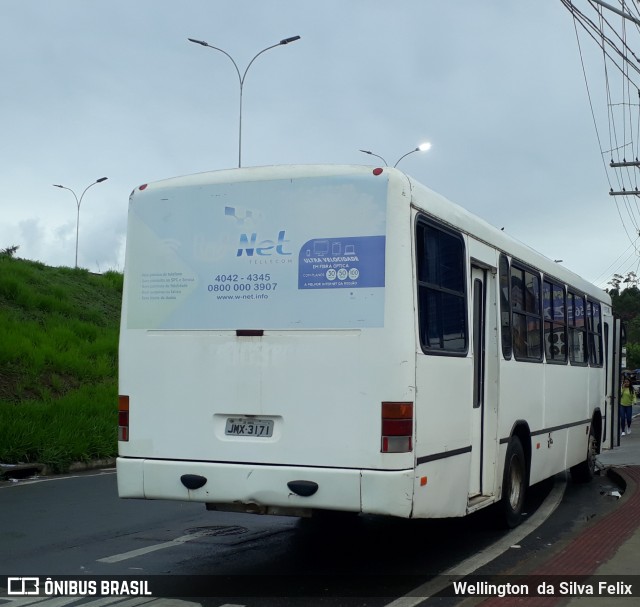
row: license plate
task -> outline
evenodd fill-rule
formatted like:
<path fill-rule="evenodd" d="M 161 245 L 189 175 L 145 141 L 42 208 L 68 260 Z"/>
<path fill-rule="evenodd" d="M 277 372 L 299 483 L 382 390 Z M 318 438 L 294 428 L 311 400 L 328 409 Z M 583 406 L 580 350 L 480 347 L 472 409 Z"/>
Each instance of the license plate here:
<path fill-rule="evenodd" d="M 229 436 L 265 437 L 271 437 L 273 434 L 273 420 L 260 419 L 256 418 L 228 418 L 226 422 L 225 434 Z"/>

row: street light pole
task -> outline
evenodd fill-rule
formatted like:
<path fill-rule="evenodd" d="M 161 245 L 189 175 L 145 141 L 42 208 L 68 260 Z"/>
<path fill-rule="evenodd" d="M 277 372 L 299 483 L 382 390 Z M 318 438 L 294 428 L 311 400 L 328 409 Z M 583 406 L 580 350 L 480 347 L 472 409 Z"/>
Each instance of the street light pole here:
<path fill-rule="evenodd" d="M 397 166 L 402 159 L 411 154 L 420 151 L 426 151 L 430 149 L 431 145 L 430 143 L 426 142 L 419 145 L 419 146 L 403 155 L 398 160 L 394 165 L 394 169 Z"/>
<path fill-rule="evenodd" d="M 242 74 L 237 64 L 230 54 L 222 49 L 209 44 L 204 41 L 188 38 L 189 41 L 218 51 L 222 53 L 230 59 L 237 73 L 239 80 L 239 85 L 240 89 L 239 96 L 239 118 L 238 167 L 241 168 L 242 140 L 242 113 L 243 91 L 245 78 L 249 69 L 257 57 L 269 50 L 299 40 L 301 36 L 293 36 L 282 40 L 278 43 L 264 48 L 253 57 Z"/>
<path fill-rule="evenodd" d="M 431 148 L 431 143 L 426 142 L 419 145 L 419 146 L 403 155 L 398 160 L 394 165 L 394 169 L 402 159 L 411 154 L 420 151 L 426 151 Z M 384 158 L 370 151 L 361 149 L 360 152 L 378 157 L 385 163 L 385 166 L 388 166 L 388 164 Z"/>
<path fill-rule="evenodd" d="M 75 267 L 78 268 L 78 251 L 79 229 L 80 207 L 83 198 L 88 189 L 97 184 L 105 181 L 109 178 L 103 177 L 98 179 L 94 182 L 87 186 L 80 196 L 80 198 L 76 195 L 75 191 L 68 187 L 58 184 L 53 184 L 53 186 L 58 188 L 65 189 L 71 192 L 76 200 L 77 210 L 76 233 L 75 261 Z"/>
<path fill-rule="evenodd" d="M 370 151 L 361 149 L 360 152 L 362 152 L 366 154 L 375 156 L 379 158 L 384 162 L 385 166 L 388 166 L 388 164 L 386 160 L 383 157 L 376 154 Z"/>

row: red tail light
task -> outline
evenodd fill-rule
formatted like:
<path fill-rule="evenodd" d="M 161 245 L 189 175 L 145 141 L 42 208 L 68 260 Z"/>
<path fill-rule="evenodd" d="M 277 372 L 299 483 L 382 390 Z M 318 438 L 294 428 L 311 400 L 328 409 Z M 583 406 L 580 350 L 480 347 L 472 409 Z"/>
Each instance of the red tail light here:
<path fill-rule="evenodd" d="M 129 441 L 129 396 L 123 395 L 118 396 L 118 441 Z"/>
<path fill-rule="evenodd" d="M 382 402 L 382 409 L 381 440 L 381 452 L 386 453 L 403 453 L 412 451 L 413 423 L 413 403 L 409 402 Z"/>

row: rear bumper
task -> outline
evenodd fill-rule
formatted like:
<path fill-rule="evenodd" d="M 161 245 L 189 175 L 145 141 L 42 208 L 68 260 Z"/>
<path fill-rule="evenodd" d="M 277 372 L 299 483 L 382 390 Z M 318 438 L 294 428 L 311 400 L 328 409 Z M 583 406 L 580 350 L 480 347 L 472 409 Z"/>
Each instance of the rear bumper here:
<path fill-rule="evenodd" d="M 396 471 L 320 468 L 176 461 L 118 457 L 117 462 L 118 494 L 122 498 L 160 499 L 199 502 L 225 509 L 225 505 L 246 511 L 265 512 L 279 510 L 297 512 L 309 509 L 322 509 L 382 514 L 407 518 L 411 516 L 415 473 L 413 469 Z M 317 484 L 318 490 L 311 496 L 296 495 L 288 486 L 289 482 L 302 480 Z M 207 480 L 199 489 L 188 489 L 181 480 L 182 475 L 196 475 Z"/>

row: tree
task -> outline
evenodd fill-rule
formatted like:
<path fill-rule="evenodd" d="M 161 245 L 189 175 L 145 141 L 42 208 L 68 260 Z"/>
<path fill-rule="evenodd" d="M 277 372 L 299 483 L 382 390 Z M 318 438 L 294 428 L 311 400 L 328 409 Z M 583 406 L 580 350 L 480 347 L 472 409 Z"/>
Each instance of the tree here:
<path fill-rule="evenodd" d="M 635 285 L 625 289 L 625 290 L 618 294 L 612 294 L 612 303 L 614 315 L 622 319 L 627 324 L 628 324 L 640 315 L 640 289 Z"/>
<path fill-rule="evenodd" d="M 628 326 L 635 318 L 640 316 L 640 291 L 638 287 L 639 280 L 635 272 L 629 272 L 624 276 L 615 273 L 612 278 L 608 283 L 612 288 L 607 290 L 612 300 L 612 305 L 614 316 L 621 318 Z M 638 340 L 640 343 L 640 334 Z M 637 326 L 640 330 L 640 325 Z"/>
<path fill-rule="evenodd" d="M 620 318 L 625 325 L 627 342 L 626 347 L 627 369 L 633 369 L 640 368 L 640 290 L 638 286 L 639 280 L 635 272 L 628 272 L 625 277 L 616 273 L 608 283 L 612 287 L 608 292 L 612 300 L 613 315 Z"/>
<path fill-rule="evenodd" d="M 1 250 L 0 251 L 0 257 L 7 257 L 11 258 L 15 256 L 15 254 L 19 248 L 19 245 L 14 245 Z"/>
<path fill-rule="evenodd" d="M 625 288 L 633 287 L 637 288 L 639 280 L 635 272 L 631 271 L 624 276 L 618 274 L 614 274 L 612 278 L 607 284 L 611 285 L 613 287 L 611 289 L 606 291 L 611 295 L 614 293 L 618 295 L 620 294 L 620 286 L 625 284 Z"/>
<path fill-rule="evenodd" d="M 627 369 L 636 369 L 640 368 L 640 343 L 635 343 L 627 342 L 626 347 L 626 363 Z"/>
<path fill-rule="evenodd" d="M 611 285 L 612 287 L 611 289 L 607 289 L 607 291 L 610 295 L 614 294 L 619 295 L 620 290 L 620 286 L 623 281 L 624 277 L 622 275 L 615 273 L 612 278 L 607 284 Z"/>

